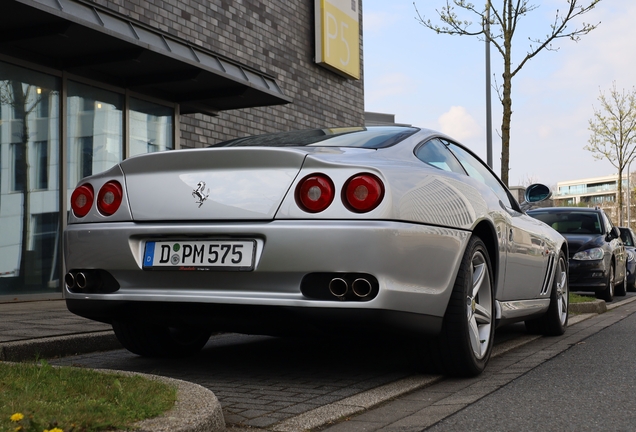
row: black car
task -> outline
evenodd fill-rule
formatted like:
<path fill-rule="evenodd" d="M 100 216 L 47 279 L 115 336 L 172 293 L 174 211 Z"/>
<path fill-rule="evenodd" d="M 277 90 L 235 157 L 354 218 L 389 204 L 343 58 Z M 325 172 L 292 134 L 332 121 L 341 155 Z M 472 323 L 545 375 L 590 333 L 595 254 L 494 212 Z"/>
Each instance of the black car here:
<path fill-rule="evenodd" d="M 542 221 L 556 230 L 567 239 L 569 251 L 569 283 L 572 291 L 594 291 L 597 297 L 611 302 L 615 294 L 621 296 L 626 295 L 627 283 L 627 252 L 620 235 L 619 229 L 613 225 L 610 219 L 601 208 L 553 207 L 529 210 L 527 214 Z"/>
<path fill-rule="evenodd" d="M 627 227 L 619 227 L 621 234 L 621 238 L 627 251 L 627 291 L 636 291 L 636 235 L 632 229 Z"/>

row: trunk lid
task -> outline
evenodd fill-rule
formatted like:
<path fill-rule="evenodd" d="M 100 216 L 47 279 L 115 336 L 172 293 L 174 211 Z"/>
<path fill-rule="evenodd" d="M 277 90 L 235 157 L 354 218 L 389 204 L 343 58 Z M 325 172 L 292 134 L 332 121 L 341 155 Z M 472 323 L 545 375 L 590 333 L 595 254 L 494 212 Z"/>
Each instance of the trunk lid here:
<path fill-rule="evenodd" d="M 302 165 L 307 152 L 297 148 L 207 148 L 171 151 L 130 158 L 121 163 L 133 220 L 138 221 L 236 220 L 271 220 L 298 173 Z"/>

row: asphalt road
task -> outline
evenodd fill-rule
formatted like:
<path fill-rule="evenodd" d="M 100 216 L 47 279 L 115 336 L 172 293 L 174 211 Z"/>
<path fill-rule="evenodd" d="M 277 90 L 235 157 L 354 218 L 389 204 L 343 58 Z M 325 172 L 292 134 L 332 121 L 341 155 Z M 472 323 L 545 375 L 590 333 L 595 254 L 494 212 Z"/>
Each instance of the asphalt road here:
<path fill-rule="evenodd" d="M 574 345 L 569 349 L 461 411 L 445 419 L 427 431 L 584 431 L 636 431 L 636 313 L 632 312 L 629 316 L 613 325 Z"/>

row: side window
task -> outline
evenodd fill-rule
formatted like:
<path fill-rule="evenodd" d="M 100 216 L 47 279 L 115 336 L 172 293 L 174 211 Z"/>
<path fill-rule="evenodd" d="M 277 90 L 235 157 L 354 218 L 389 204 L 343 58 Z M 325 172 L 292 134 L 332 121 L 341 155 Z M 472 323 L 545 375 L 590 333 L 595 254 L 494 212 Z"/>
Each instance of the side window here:
<path fill-rule="evenodd" d="M 481 161 L 462 148 L 452 143 L 449 143 L 448 147 L 456 156 L 459 161 L 470 177 L 472 177 L 480 181 L 489 187 L 499 198 L 505 205 L 511 208 L 517 208 L 517 206 L 512 203 L 509 195 L 506 189 Z"/>
<path fill-rule="evenodd" d="M 439 139 L 432 139 L 420 146 L 415 151 L 415 156 L 422 161 L 427 164 L 440 169 L 466 175 L 466 173 L 458 161 Z"/>

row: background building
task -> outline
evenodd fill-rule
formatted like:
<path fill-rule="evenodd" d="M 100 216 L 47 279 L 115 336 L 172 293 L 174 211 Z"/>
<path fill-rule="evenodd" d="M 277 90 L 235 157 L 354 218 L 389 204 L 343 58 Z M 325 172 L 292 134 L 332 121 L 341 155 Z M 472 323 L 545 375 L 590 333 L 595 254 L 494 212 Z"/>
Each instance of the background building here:
<path fill-rule="evenodd" d="M 608 176 L 582 179 L 560 182 L 557 183 L 557 189 L 554 200 L 556 206 L 573 206 L 592 207 L 599 206 L 605 211 L 615 224 L 619 224 L 618 209 L 618 175 L 614 174 Z M 624 224 L 627 224 L 627 210 L 628 199 L 627 192 L 630 187 L 633 191 L 634 185 L 634 180 L 633 176 L 628 183 L 626 172 L 624 172 L 622 189 L 624 194 L 623 201 L 624 211 L 623 209 Z M 631 209 L 629 217 L 633 220 L 636 216 L 634 212 L 634 199 L 633 195 L 629 201 Z"/>
<path fill-rule="evenodd" d="M 350 48 L 353 39 L 360 49 L 345 53 L 357 55 L 358 75 L 349 67 L 345 73 L 316 64 L 316 18 L 320 12 L 313 1 L 283 2 L 268 0 L 143 0 L 132 2 L 120 0 L 0 0 L 0 179 L 0 301 L 61 296 L 61 233 L 65 226 L 71 193 L 80 178 L 106 170 L 126 157 L 149 152 L 198 147 L 241 136 L 301 128 L 364 125 L 361 30 L 347 37 Z M 362 17 L 360 0 L 344 2 L 350 20 Z M 320 56 L 324 64 L 330 61 L 327 55 Z"/>

